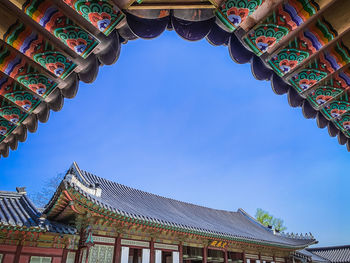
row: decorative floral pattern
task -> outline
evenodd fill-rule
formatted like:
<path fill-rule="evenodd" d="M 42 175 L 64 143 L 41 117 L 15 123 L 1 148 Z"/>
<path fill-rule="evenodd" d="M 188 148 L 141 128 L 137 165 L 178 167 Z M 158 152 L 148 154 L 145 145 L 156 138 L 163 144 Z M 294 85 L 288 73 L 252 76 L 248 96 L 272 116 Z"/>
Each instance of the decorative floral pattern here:
<path fill-rule="evenodd" d="M 328 22 L 324 20 L 319 20 L 303 32 L 300 32 L 297 37 L 293 40 L 289 42 L 288 46 L 280 51 L 276 54 L 272 56 L 272 59 L 268 62 L 276 72 L 281 76 L 286 74 L 299 64 L 301 63 L 310 56 L 315 53 L 330 41 L 336 37 L 337 33 L 330 25 Z M 325 60 L 331 60 L 335 66 L 335 64 L 331 54 L 339 52 L 343 53 L 342 48 L 338 45 L 335 49 L 324 55 L 326 56 Z M 285 67 L 280 63 L 285 59 L 289 60 L 284 62 L 284 64 L 288 64 L 288 61 L 291 61 L 293 67 Z M 339 54 L 338 54 L 335 56 L 344 56 Z M 323 64 L 328 62 L 322 62 Z M 335 58 L 335 63 L 337 60 Z"/>
<path fill-rule="evenodd" d="M 16 125 L 23 121 L 27 116 L 27 113 L 26 113 L 19 108 L 15 106 L 7 100 L 3 98 L 0 97 L 0 116 L 1 116 L 12 123 Z"/>
<path fill-rule="evenodd" d="M 350 115 L 349 113 L 345 113 L 339 118 L 334 121 L 334 123 L 346 136 L 350 138 Z"/>
<path fill-rule="evenodd" d="M 216 12 L 217 17 L 231 30 L 233 31 L 251 14 L 265 1 L 263 0 L 225 0 L 220 7 Z"/>
<path fill-rule="evenodd" d="M 22 58 L 18 55 L 13 52 L 3 45 L 4 46 L 0 46 L 0 71 L 4 72 L 4 73 L 17 81 L 24 86 L 28 88 L 45 99 L 58 84 L 52 80 L 45 75 L 39 73 L 37 69 L 31 66 Z"/>
<path fill-rule="evenodd" d="M 298 50 L 290 48 L 282 50 L 272 57 L 272 59 L 268 62 L 274 70 L 277 73 L 281 76 L 285 75 L 293 69 L 300 63 L 308 57 L 309 57 L 309 53 L 302 50 Z"/>
<path fill-rule="evenodd" d="M 310 93 L 307 98 L 313 107 L 317 109 L 321 107 L 338 96 L 344 91 L 342 88 L 331 86 L 322 86 L 318 88 L 317 88 Z"/>
<path fill-rule="evenodd" d="M 326 77 L 327 73 L 324 72 L 316 69 L 308 68 L 302 70 L 291 78 L 289 81 L 296 89 L 300 93 L 304 92 L 309 89 L 313 86 L 319 81 Z"/>
<path fill-rule="evenodd" d="M 108 36 L 118 24 L 125 16 L 117 7 L 108 0 L 63 0 L 63 1 L 81 15 L 101 32 Z"/>
<path fill-rule="evenodd" d="M 243 39 L 247 45 L 251 48 L 254 53 L 260 56 L 260 55 L 264 53 L 272 46 L 276 43 L 280 41 L 283 37 L 287 35 L 289 32 L 288 28 L 272 24 L 261 24 L 253 31 L 250 32 L 248 36 Z"/>
<path fill-rule="evenodd" d="M 23 7 L 23 11 L 34 20 L 60 40 L 79 55 L 85 58 L 88 56 L 99 43 L 94 37 L 84 30 L 78 26 L 70 19 L 66 16 L 56 6 L 52 5 L 51 1 L 45 0 L 27 0 Z"/>
<path fill-rule="evenodd" d="M 1 117 L 0 118 L 0 142 L 6 138 L 17 126 L 5 119 Z"/>
<path fill-rule="evenodd" d="M 11 101 L 19 107 L 30 113 L 31 112 L 40 104 L 41 100 L 36 96 L 29 92 L 19 84 L 13 80 L 4 76 L 0 74 L 0 96 L 2 96 L 7 99 Z"/>
<path fill-rule="evenodd" d="M 339 44 L 330 49 L 325 51 L 319 55 L 319 57 L 309 64 L 307 68 L 302 70 L 293 76 L 293 77 L 290 81 L 297 90 L 297 91 L 302 92 L 308 89 L 316 83 L 309 83 L 317 79 L 317 82 L 338 70 L 348 63 L 350 62 L 350 57 L 348 53 L 348 49 L 344 46 L 341 49 Z M 347 82 L 347 75 L 342 76 L 342 74 L 338 76 Z M 304 75 L 310 75 L 307 77 Z"/>
<path fill-rule="evenodd" d="M 259 24 L 254 27 L 247 35 L 244 40 L 254 53 L 259 56 L 266 52 L 273 46 L 286 36 L 290 32 L 302 24 L 311 16 L 317 13 L 319 6 L 313 0 L 309 1 L 303 0 L 290 0 L 283 3 L 276 8 L 272 13 L 272 14 Z"/>
<path fill-rule="evenodd" d="M 56 50 L 54 46 L 50 42 L 46 40 L 40 35 L 33 31 L 18 20 L 17 22 L 10 27 L 4 35 L 3 40 L 31 59 L 38 63 L 43 67 L 52 73 L 56 76 L 64 79 L 75 69 L 77 65 L 62 53 Z"/>
<path fill-rule="evenodd" d="M 321 111 L 325 117 L 329 120 L 334 120 L 339 119 L 342 115 L 350 110 L 350 103 L 349 98 L 347 92 L 346 92 L 341 96 L 339 97 L 335 100 L 331 102 L 322 109 Z"/>

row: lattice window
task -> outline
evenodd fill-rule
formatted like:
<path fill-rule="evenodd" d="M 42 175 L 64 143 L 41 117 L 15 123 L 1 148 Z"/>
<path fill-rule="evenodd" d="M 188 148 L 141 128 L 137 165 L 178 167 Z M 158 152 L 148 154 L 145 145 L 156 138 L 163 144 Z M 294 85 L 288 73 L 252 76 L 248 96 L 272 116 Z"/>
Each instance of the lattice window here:
<path fill-rule="evenodd" d="M 83 247 L 81 255 L 81 259 L 80 262 L 84 262 L 85 263 L 86 262 L 86 258 L 87 250 L 88 249 L 84 248 Z"/>
<path fill-rule="evenodd" d="M 30 263 L 51 263 L 52 259 L 51 257 L 46 257 L 32 256 L 30 260 Z"/>
<path fill-rule="evenodd" d="M 89 249 L 89 255 L 88 262 L 91 263 L 112 263 L 113 261 L 114 246 L 102 245 L 95 245 Z"/>
<path fill-rule="evenodd" d="M 76 253 L 74 252 L 68 252 L 67 256 L 66 263 L 74 263 L 75 261 L 75 257 Z"/>

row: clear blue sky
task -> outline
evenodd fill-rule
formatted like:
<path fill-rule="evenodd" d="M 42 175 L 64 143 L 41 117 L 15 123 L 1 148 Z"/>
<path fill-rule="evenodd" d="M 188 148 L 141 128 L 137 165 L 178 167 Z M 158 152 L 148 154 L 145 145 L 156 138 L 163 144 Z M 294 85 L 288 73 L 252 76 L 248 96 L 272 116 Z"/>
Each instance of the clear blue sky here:
<path fill-rule="evenodd" d="M 52 113 L 47 124 L 40 124 L 37 133 L 28 135 L 26 143 L 20 143 L 17 151 L 11 152 L 9 157 L 0 159 L 0 190 L 15 190 L 15 186 L 27 186 L 29 192 L 39 191 L 45 179 L 65 170 L 76 160 L 82 169 L 121 183 L 157 194 L 219 209 L 234 210 L 242 208 L 254 216 L 256 208 L 263 208 L 278 217 L 283 218 L 290 232 L 312 232 L 322 245 L 341 245 L 350 243 L 350 153 L 324 130 L 318 129 L 315 120 L 304 119 L 300 110 L 289 107 L 286 96 L 274 95 L 269 82 L 256 81 L 251 74 L 250 65 L 238 65 L 231 60 L 227 47 L 213 47 L 204 40 L 193 43 L 184 41 L 173 32 L 167 32 L 155 40 L 137 40 L 122 46 L 121 56 L 115 65 L 102 67 L 96 81 L 92 84 L 82 84 L 75 99 L 65 101 L 63 109 L 57 113 Z"/>

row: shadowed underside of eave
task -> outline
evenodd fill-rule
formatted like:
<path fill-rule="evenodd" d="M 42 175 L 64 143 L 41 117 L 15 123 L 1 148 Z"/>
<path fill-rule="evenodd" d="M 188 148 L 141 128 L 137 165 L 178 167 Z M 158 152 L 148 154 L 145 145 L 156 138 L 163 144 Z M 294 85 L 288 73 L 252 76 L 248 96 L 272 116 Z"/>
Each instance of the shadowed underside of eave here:
<path fill-rule="evenodd" d="M 196 41 L 205 38 L 214 46 L 224 45 L 228 47 L 231 58 L 238 63 L 251 63 L 252 73 L 256 79 L 271 81 L 271 87 L 277 95 L 287 94 L 290 106 L 302 108 L 303 115 L 307 118 L 315 118 L 319 128 L 328 128 L 330 136 L 338 138 L 338 142 L 350 149 L 350 104 L 348 88 L 350 84 L 350 19 L 348 15 L 350 8 L 350 1 L 344 0 L 207 0 L 178 1 L 150 0 L 139 1 L 121 0 L 4 0 L 0 4 L 0 155 L 7 157 L 10 149 L 15 150 L 20 142 L 26 141 L 27 131 L 35 132 L 39 122 L 47 122 L 51 110 L 58 111 L 63 107 L 64 98 L 72 98 L 76 95 L 80 81 L 91 83 L 96 79 L 100 65 L 111 65 L 117 61 L 121 45 L 138 38 L 149 39 L 157 37 L 165 30 L 174 30 L 182 39 Z"/>

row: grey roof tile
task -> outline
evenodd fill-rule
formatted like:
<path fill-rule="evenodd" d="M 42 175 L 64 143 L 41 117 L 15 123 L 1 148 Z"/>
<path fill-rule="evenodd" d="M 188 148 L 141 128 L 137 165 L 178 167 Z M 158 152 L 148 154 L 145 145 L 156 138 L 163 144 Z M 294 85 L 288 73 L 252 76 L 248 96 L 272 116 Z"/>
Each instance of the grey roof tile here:
<path fill-rule="evenodd" d="M 350 245 L 345 245 L 347 246 L 340 246 L 324 247 L 308 248 L 307 250 L 313 254 L 317 255 L 330 261 L 333 263 L 350 263 Z"/>
<path fill-rule="evenodd" d="M 299 250 L 295 252 L 296 255 L 301 254 L 306 257 L 311 259 L 313 263 L 314 262 L 330 262 L 330 261 L 317 255 L 312 253 L 306 249 L 301 249 L 303 250 Z"/>
<path fill-rule="evenodd" d="M 77 232 L 74 228 L 51 221 L 41 217 L 41 213 L 38 210 L 25 194 L 21 193 L 14 192 L 0 191 L 0 228 L 7 227 L 21 227 L 25 230 L 32 231 L 30 230 L 42 231 L 46 232 L 47 231 L 58 233 L 67 234 L 74 234 Z"/>

